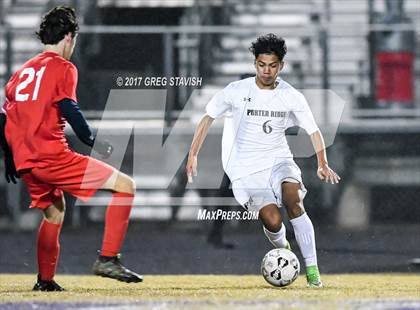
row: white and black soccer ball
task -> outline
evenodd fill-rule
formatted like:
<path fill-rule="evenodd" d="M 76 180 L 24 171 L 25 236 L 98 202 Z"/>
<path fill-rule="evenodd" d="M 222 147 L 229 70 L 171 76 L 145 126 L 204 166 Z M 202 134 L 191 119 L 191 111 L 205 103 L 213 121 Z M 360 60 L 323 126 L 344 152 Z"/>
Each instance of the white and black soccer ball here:
<path fill-rule="evenodd" d="M 273 249 L 266 254 L 263 259 L 261 265 L 261 271 L 266 281 L 272 285 L 275 286 L 281 287 L 289 285 L 296 280 L 299 274 L 300 270 L 300 264 L 298 259 L 294 253 L 289 250 L 285 249 Z"/>

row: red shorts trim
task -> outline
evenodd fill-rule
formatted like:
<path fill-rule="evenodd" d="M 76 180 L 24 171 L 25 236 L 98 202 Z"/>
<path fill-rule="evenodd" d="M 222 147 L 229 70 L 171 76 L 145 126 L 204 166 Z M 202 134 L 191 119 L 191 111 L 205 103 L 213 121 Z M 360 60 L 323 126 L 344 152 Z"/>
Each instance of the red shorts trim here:
<path fill-rule="evenodd" d="M 71 153 L 65 162 L 58 162 L 42 168 L 35 168 L 28 170 L 20 171 L 21 177 L 27 186 L 32 200 L 30 208 L 37 208 L 44 209 L 63 197 L 63 192 L 66 192 L 84 201 L 86 201 L 97 192 L 109 178 L 115 170 L 112 166 L 91 157 L 82 155 L 75 153 Z"/>

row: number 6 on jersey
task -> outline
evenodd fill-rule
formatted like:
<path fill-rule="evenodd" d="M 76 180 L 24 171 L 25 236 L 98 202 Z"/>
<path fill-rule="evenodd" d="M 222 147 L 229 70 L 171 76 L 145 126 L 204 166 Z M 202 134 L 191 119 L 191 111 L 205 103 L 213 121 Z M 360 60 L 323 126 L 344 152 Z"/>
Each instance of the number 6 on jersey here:
<path fill-rule="evenodd" d="M 269 121 L 264 122 L 263 126 L 261 127 L 263 127 L 263 131 L 267 134 L 270 134 L 271 133 L 273 129 L 269 124 L 270 121 L 271 123 L 271 120 L 267 120 Z"/>

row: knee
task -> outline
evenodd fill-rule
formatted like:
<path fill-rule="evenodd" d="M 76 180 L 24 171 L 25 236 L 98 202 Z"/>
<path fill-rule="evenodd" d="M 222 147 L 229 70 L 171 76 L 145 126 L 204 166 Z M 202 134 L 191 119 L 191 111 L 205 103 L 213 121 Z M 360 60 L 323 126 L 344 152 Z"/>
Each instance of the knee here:
<path fill-rule="evenodd" d="M 264 226 L 269 232 L 276 233 L 280 231 L 282 224 L 282 222 L 280 220 L 276 221 L 272 220 L 274 221 L 268 221 L 264 222 Z"/>
<path fill-rule="evenodd" d="M 305 211 L 301 199 L 297 198 L 293 199 L 290 199 L 287 201 L 285 203 L 286 208 L 289 219 L 292 219 L 301 216 Z"/>
<path fill-rule="evenodd" d="M 52 217 L 47 217 L 46 220 L 50 223 L 59 225 L 63 224 L 64 220 L 64 214 L 60 214 Z"/>
<path fill-rule="evenodd" d="M 127 186 L 130 191 L 129 193 L 134 195 L 136 193 L 137 187 L 136 182 L 133 178 L 129 177 L 127 183 L 128 181 L 128 185 Z"/>
<path fill-rule="evenodd" d="M 277 232 L 281 229 L 282 221 L 280 213 L 277 207 L 277 206 L 274 208 L 269 209 L 271 210 L 266 210 L 262 209 L 259 215 L 262 222 L 264 226 L 268 231 L 273 232 Z"/>
<path fill-rule="evenodd" d="M 126 175 L 123 175 L 118 178 L 115 190 L 117 192 L 132 194 L 134 195 L 136 191 L 137 187 L 136 188 L 136 183 L 134 179 Z"/>
<path fill-rule="evenodd" d="M 64 221 L 65 212 L 65 208 L 63 209 L 58 211 L 51 215 L 46 217 L 46 218 L 50 223 L 57 224 L 62 224 Z"/>
<path fill-rule="evenodd" d="M 66 209 L 64 199 L 62 201 L 56 202 L 56 203 L 45 210 L 44 211 L 44 218 L 49 222 L 53 224 L 62 224 L 64 221 L 65 211 Z"/>

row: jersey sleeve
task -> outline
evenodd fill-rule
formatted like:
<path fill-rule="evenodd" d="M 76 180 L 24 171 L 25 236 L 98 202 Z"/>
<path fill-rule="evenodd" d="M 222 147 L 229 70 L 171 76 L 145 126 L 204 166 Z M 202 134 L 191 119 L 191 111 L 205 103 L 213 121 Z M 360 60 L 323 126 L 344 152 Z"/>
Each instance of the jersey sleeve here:
<path fill-rule="evenodd" d="M 5 106 L 7 103 L 7 101 L 5 101 L 1 107 L 0 114 L 7 114 L 5 107 Z"/>
<path fill-rule="evenodd" d="M 305 98 L 302 94 L 299 94 L 298 99 L 299 105 L 298 103 L 298 108 L 293 111 L 294 121 L 295 125 L 300 127 L 304 129 L 307 133 L 309 135 L 313 134 L 314 133 L 319 130 L 309 106 L 309 105 Z"/>
<path fill-rule="evenodd" d="M 5 97 L 6 95 L 5 101 L 2 106 L 1 109 L 0 113 L 6 114 L 7 116 L 7 108 L 10 101 L 10 98 L 12 98 L 11 90 L 11 86 L 15 78 L 16 74 L 15 72 L 8 82 L 5 87 Z"/>
<path fill-rule="evenodd" d="M 232 100 L 231 100 L 229 95 L 231 86 L 229 85 L 220 91 L 215 94 L 206 106 L 206 112 L 210 117 L 215 119 L 220 118 L 225 116 L 230 112 L 232 111 Z"/>
<path fill-rule="evenodd" d="M 77 68 L 73 64 L 69 63 L 64 66 L 63 71 L 63 75 L 59 80 L 57 84 L 57 94 L 55 102 L 59 102 L 63 99 L 69 99 L 77 102 L 76 89 L 77 88 L 78 76 Z"/>

